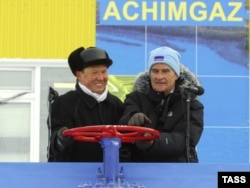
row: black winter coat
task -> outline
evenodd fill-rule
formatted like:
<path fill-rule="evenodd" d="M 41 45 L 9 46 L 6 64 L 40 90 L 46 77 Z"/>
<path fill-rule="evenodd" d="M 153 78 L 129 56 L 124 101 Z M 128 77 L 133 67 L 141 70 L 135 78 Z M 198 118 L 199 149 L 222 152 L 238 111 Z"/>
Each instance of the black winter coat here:
<path fill-rule="evenodd" d="M 154 141 L 154 144 L 148 149 L 144 151 L 140 150 L 141 157 L 138 162 L 198 162 L 196 148 L 203 130 L 203 106 L 196 95 L 191 95 L 190 108 L 190 126 L 187 128 L 187 103 L 186 96 L 182 88 L 190 84 L 194 84 L 198 85 L 199 83 L 196 77 L 185 67 L 181 67 L 181 75 L 176 84 L 175 91 L 167 96 L 162 93 L 156 93 L 150 86 L 150 81 L 147 71 L 139 75 L 135 82 L 134 91 L 127 95 L 124 103 L 125 107 L 123 115 L 120 121 L 121 124 L 127 124 L 132 115 L 137 112 L 142 112 L 152 120 L 152 124 L 146 126 L 151 128 L 156 129 L 160 132 L 160 137 Z"/>
<path fill-rule="evenodd" d="M 58 161 L 81 162 L 103 162 L 103 150 L 101 147 L 100 143 L 74 141 L 74 142 L 70 147 L 66 147 L 63 151 L 59 152 L 56 148 L 56 135 L 58 130 L 63 127 L 71 128 L 87 126 L 92 125 L 117 125 L 118 121 L 121 116 L 123 109 L 123 104 L 119 98 L 108 93 L 107 97 L 104 101 L 99 103 L 92 97 L 83 92 L 80 88 L 78 84 L 76 84 L 76 90 L 72 91 L 60 96 L 56 99 L 52 105 L 51 116 L 51 131 L 50 156 L 49 161 Z M 122 161 L 132 160 L 128 157 L 129 158 L 119 159 Z M 124 148 L 123 144 L 121 148 Z"/>

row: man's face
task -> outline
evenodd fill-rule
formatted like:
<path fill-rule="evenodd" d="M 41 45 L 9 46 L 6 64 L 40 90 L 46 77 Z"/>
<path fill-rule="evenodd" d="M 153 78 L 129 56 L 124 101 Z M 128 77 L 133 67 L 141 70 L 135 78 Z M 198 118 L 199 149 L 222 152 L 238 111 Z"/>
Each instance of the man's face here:
<path fill-rule="evenodd" d="M 90 66 L 85 68 L 81 71 L 76 71 L 76 75 L 79 82 L 88 88 L 88 89 L 94 93 L 102 94 L 106 87 L 108 79 L 108 73 L 107 66 L 105 65 L 93 65 L 95 66 Z"/>
<path fill-rule="evenodd" d="M 167 95 L 168 94 L 173 90 L 175 86 L 175 82 L 178 78 L 174 71 L 173 71 L 171 67 L 164 63 L 158 63 L 154 65 L 153 65 L 151 69 L 150 74 L 151 84 L 153 89 L 158 92 L 163 92 Z"/>

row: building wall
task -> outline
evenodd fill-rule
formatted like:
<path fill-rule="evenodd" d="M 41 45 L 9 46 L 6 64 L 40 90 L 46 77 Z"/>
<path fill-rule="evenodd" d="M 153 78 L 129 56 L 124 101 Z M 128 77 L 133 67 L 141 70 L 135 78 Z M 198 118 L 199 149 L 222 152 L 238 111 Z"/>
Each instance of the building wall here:
<path fill-rule="evenodd" d="M 64 59 L 69 53 L 73 49 L 79 46 L 92 46 L 95 44 L 96 22 L 96 0 L 37 0 L 0 0 L 0 58 L 40 58 L 44 59 L 48 58 L 53 59 Z"/>

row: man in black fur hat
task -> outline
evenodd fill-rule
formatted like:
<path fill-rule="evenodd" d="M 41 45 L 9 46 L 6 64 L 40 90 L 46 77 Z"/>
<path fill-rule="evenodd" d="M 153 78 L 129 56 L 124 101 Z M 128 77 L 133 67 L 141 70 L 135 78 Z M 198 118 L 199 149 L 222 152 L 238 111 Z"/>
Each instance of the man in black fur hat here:
<path fill-rule="evenodd" d="M 120 120 L 120 124 L 143 126 L 155 129 L 160 132 L 160 136 L 158 139 L 150 141 L 137 141 L 135 144 L 141 155 L 139 162 L 198 162 L 198 158 L 196 148 L 203 130 L 203 105 L 198 99 L 198 95 L 203 94 L 203 90 L 196 76 L 180 63 L 180 54 L 173 49 L 165 46 L 154 49 L 150 52 L 149 59 L 149 70 L 138 75 L 134 84 L 134 91 L 127 95 L 124 103 L 125 107 L 123 115 Z"/>
<path fill-rule="evenodd" d="M 107 88 L 108 76 L 108 67 L 112 65 L 112 61 L 105 50 L 96 47 L 92 47 L 85 49 L 81 47 L 73 51 L 68 58 L 68 62 L 71 70 L 76 79 L 76 83 L 75 90 L 70 91 L 56 98 L 52 105 L 51 116 L 51 128 L 50 151 L 50 156 L 48 161 L 52 162 L 54 161 L 58 162 L 62 161 L 77 162 L 99 162 L 103 161 L 103 150 L 99 143 L 89 142 L 82 142 L 74 141 L 72 137 L 67 137 L 62 134 L 65 130 L 73 128 L 91 125 L 117 125 L 123 111 L 123 104 L 120 99 L 108 92 Z M 125 155 L 120 155 L 120 161 L 131 161 L 129 150 L 128 152 L 122 144 L 121 149 Z"/>

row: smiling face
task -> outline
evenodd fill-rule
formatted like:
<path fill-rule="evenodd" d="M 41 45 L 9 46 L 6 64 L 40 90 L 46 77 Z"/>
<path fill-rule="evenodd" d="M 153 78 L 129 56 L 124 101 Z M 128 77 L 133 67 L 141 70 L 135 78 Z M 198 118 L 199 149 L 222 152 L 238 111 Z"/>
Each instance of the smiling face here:
<path fill-rule="evenodd" d="M 76 71 L 76 76 L 79 82 L 88 88 L 91 92 L 95 93 L 102 94 L 106 87 L 108 80 L 108 73 L 107 66 L 105 65 L 94 65 L 96 66 L 91 66 L 87 67 L 80 71 Z"/>
<path fill-rule="evenodd" d="M 164 92 L 166 96 L 168 94 L 174 89 L 176 80 L 178 79 L 178 77 L 171 67 L 164 63 L 156 63 L 158 64 L 154 64 L 151 68 L 150 74 L 151 84 L 153 89 L 158 92 Z"/>

